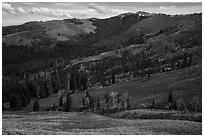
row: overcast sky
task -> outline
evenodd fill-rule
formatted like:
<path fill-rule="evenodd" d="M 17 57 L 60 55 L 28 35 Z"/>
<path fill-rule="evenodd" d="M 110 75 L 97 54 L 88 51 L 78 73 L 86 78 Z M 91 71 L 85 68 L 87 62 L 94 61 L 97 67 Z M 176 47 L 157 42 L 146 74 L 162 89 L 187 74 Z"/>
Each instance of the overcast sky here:
<path fill-rule="evenodd" d="M 136 3 L 130 2 L 101 2 L 92 3 L 86 2 L 79 2 L 73 3 L 75 2 L 60 3 L 52 2 L 48 3 L 42 2 L 3 2 L 2 5 L 2 25 L 4 26 L 21 24 L 30 21 L 41 21 L 57 19 L 74 18 L 89 18 L 93 17 L 100 18 L 104 18 L 109 17 L 123 13 L 129 12 L 146 11 L 146 12 L 159 13 L 171 14 L 172 15 L 179 14 L 198 13 L 202 12 L 202 4 L 197 2 L 198 3 L 186 3 L 182 2 L 178 3 L 174 2 L 170 3 L 165 2 L 165 3 L 158 2 L 154 3 L 150 2 L 134 2 Z"/>

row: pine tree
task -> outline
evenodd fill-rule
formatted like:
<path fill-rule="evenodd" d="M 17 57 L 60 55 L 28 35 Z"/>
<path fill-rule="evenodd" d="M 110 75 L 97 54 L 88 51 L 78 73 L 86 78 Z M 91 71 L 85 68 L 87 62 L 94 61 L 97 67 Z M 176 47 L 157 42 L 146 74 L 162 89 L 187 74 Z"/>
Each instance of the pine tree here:
<path fill-rule="evenodd" d="M 62 107 L 63 105 L 63 99 L 61 95 L 59 102 L 59 106 Z"/>
<path fill-rule="evenodd" d="M 127 99 L 127 110 L 131 109 L 130 108 L 130 101 L 128 97 Z"/>
<path fill-rule="evenodd" d="M 192 64 L 192 60 L 193 56 L 194 55 L 190 54 L 190 57 L 188 65 L 189 66 L 193 65 Z"/>
<path fill-rule="evenodd" d="M 70 86 L 70 90 L 74 91 L 73 92 L 77 89 L 77 84 L 76 77 L 73 73 L 71 76 Z"/>
<path fill-rule="evenodd" d="M 173 103 L 172 91 L 170 91 L 168 98 L 168 103 L 174 104 Z"/>
<path fill-rule="evenodd" d="M 82 104 L 84 108 L 86 104 L 85 103 L 85 99 L 83 97 Z"/>
<path fill-rule="evenodd" d="M 188 67 L 187 66 L 187 53 L 184 53 L 183 58 L 182 68 Z"/>
<path fill-rule="evenodd" d="M 68 94 L 67 97 L 65 110 L 66 112 L 70 112 L 72 104 L 72 102 L 70 94 Z"/>
<path fill-rule="evenodd" d="M 56 110 L 55 106 L 55 102 L 54 105 L 52 107 L 52 111 L 55 111 Z"/>
<path fill-rule="evenodd" d="M 89 98 L 90 99 L 90 103 L 89 106 L 90 104 L 89 109 L 90 107 L 92 111 L 94 108 L 94 99 L 91 95 Z"/>
<path fill-rule="evenodd" d="M 98 96 L 97 105 L 97 110 L 100 110 L 101 106 L 100 105 L 100 98 Z"/>
<path fill-rule="evenodd" d="M 112 71 L 112 84 L 115 84 L 115 75 Z"/>
<path fill-rule="evenodd" d="M 36 100 L 33 105 L 33 111 L 39 111 L 40 107 L 40 106 L 37 100 Z"/>
<path fill-rule="evenodd" d="M 155 98 L 154 98 L 152 103 L 152 107 L 150 108 L 154 109 L 155 107 Z"/>
<path fill-rule="evenodd" d="M 172 91 L 170 91 L 168 98 L 168 103 L 169 109 L 172 109 L 173 101 Z"/>
<path fill-rule="evenodd" d="M 178 109 L 177 103 L 176 99 L 173 104 L 173 109 L 176 110 Z"/>
<path fill-rule="evenodd" d="M 106 93 L 105 92 L 104 97 L 106 104 L 108 104 L 110 99 L 110 97 L 108 93 Z"/>

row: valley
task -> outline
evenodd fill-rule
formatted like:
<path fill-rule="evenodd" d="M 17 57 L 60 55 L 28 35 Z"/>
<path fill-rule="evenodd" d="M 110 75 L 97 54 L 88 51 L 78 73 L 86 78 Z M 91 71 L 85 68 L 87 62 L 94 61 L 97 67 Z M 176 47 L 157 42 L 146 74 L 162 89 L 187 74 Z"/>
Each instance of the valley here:
<path fill-rule="evenodd" d="M 102 134 L 113 135 L 117 134 L 144 135 L 192 135 L 202 134 L 202 13 L 172 15 L 157 13 L 151 13 L 139 11 L 135 13 L 130 12 L 107 18 L 101 19 L 96 18 L 78 19 L 74 18 L 61 20 L 37 21 L 28 22 L 21 25 L 7 26 L 2 26 L 2 106 L 3 110 L 2 115 L 2 134 L 33 134 L 64 134 L 88 134 L 97 135 Z"/>

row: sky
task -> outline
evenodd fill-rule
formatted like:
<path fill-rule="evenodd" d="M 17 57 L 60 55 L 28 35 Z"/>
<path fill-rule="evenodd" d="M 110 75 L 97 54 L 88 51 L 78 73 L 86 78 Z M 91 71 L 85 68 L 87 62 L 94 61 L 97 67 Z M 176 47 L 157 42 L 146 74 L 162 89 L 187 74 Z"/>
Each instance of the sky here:
<path fill-rule="evenodd" d="M 106 18 L 124 13 L 130 12 L 134 12 L 143 11 L 153 13 L 163 13 L 172 15 L 179 14 L 199 13 L 202 12 L 202 2 L 196 2 L 194 3 L 190 2 L 2 2 L 2 24 L 3 26 L 24 24 L 23 23 L 31 21 L 37 21 L 58 20 L 70 18 L 93 18 L 91 17 L 100 18 Z"/>

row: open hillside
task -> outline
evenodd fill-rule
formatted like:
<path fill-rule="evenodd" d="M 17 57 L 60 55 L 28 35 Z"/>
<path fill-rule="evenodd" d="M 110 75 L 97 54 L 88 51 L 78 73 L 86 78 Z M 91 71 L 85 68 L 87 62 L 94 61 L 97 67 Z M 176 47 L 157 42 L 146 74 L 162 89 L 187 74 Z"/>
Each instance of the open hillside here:
<path fill-rule="evenodd" d="M 17 26 L 13 26 L 3 27 L 3 45 L 19 45 L 30 46 L 34 45 L 43 46 L 50 45 L 51 47 L 56 45 L 58 41 L 70 41 L 80 43 L 79 41 L 87 42 L 87 44 L 102 46 L 108 45 L 113 46 L 117 43 L 118 45 L 123 44 L 128 41 L 132 37 L 138 36 L 141 34 L 149 35 L 157 33 L 160 30 L 171 27 L 177 27 L 178 29 L 182 26 L 184 28 L 196 22 L 201 23 L 202 19 L 201 14 L 185 15 L 179 15 L 173 16 L 162 14 L 152 14 L 140 11 L 136 13 L 129 13 L 123 14 L 109 18 L 103 19 L 75 19 L 55 20 L 43 22 L 30 22 Z"/>
<path fill-rule="evenodd" d="M 13 26 L 3 27 L 3 45 L 11 45 L 30 46 L 35 45 L 44 46 L 48 45 L 52 46 L 57 44 L 57 41 L 85 41 L 91 43 L 93 43 L 101 39 L 115 35 L 116 35 L 125 31 L 131 26 L 136 23 L 143 19 L 148 18 L 146 17 L 140 17 L 138 12 L 134 14 L 132 13 L 127 15 L 126 15 L 122 18 L 119 16 L 117 16 L 105 19 L 74 19 L 54 20 L 42 22 L 29 22 L 21 25 L 15 26 Z"/>
<path fill-rule="evenodd" d="M 183 69 L 162 73 L 157 73 L 151 76 L 150 81 L 145 78 L 138 78 L 128 79 L 126 78 L 122 79 L 115 84 L 108 87 L 101 87 L 99 86 L 93 87 L 87 90 L 93 96 L 96 101 L 99 96 L 100 98 L 102 107 L 106 108 L 105 103 L 104 95 L 111 92 L 118 93 L 122 96 L 124 103 L 129 97 L 132 108 L 149 108 L 152 104 L 153 100 L 155 100 L 155 108 L 161 109 L 165 109 L 168 104 L 168 96 L 171 90 L 172 91 L 173 97 L 177 102 L 182 110 L 184 105 L 186 108 L 194 110 L 194 106 L 190 107 L 189 105 L 198 104 L 198 109 L 201 110 L 202 104 L 202 69 L 201 65 L 195 65 L 195 66 Z M 59 104 L 59 96 L 57 93 L 46 98 L 38 100 L 41 107 L 39 108 L 43 111 L 48 110 L 55 104 L 57 107 Z M 85 96 L 85 92 L 79 92 L 72 94 L 72 109 L 78 110 L 82 105 L 82 101 Z M 23 109 L 27 111 L 32 111 L 34 101 L 32 101 L 28 106 Z"/>
<path fill-rule="evenodd" d="M 76 36 L 77 37 L 80 35 L 86 34 L 92 32 L 92 33 L 95 31 L 96 27 L 92 24 L 93 22 L 86 20 L 70 19 L 66 19 L 68 20 L 55 20 L 43 22 L 32 22 L 26 23 L 22 25 L 16 26 L 3 27 L 3 45 L 14 45 L 27 46 L 31 46 L 35 45 L 44 46 L 48 45 L 51 46 L 56 45 L 56 41 L 64 41 L 72 39 L 72 37 Z"/>
<path fill-rule="evenodd" d="M 170 72 L 160 73 L 155 74 L 151 77 L 149 81 L 148 81 L 144 78 L 142 79 L 138 78 L 130 80 L 127 83 L 125 80 L 118 83 L 109 87 L 96 89 L 97 90 L 90 90 L 89 92 L 97 99 L 98 95 L 103 101 L 104 95 L 106 93 L 116 92 L 124 96 L 124 101 L 128 96 L 130 99 L 131 105 L 136 108 L 147 108 L 151 106 L 153 100 L 155 99 L 156 101 L 156 108 L 165 108 L 166 105 L 167 107 L 167 101 L 169 92 L 172 91 L 174 97 L 181 106 L 183 106 L 183 103 L 187 105 L 194 102 L 194 101 L 199 102 L 200 106 L 202 103 L 202 67 L 199 65 L 180 70 Z M 73 107 L 80 107 L 82 104 L 82 99 L 85 95 L 85 93 L 77 93 L 73 95 Z"/>

